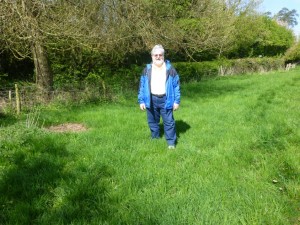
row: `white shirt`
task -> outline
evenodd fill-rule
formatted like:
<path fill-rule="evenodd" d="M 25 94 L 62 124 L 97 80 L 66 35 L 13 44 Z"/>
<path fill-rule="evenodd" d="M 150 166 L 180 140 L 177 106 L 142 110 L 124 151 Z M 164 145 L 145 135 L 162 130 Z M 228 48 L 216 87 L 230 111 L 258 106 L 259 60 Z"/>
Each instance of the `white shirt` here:
<path fill-rule="evenodd" d="M 159 67 L 154 64 L 152 64 L 151 82 L 151 92 L 152 94 L 161 95 L 166 93 L 165 87 L 166 81 L 166 65 L 164 62 L 163 65 L 160 67 Z"/>

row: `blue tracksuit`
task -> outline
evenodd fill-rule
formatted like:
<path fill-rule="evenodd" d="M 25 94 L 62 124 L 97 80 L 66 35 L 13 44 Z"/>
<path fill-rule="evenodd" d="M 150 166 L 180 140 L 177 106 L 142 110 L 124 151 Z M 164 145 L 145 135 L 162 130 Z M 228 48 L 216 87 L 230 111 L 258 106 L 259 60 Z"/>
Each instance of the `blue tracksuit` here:
<path fill-rule="evenodd" d="M 169 61 L 166 61 L 166 95 L 162 97 L 158 97 L 151 95 L 151 77 L 152 65 L 148 63 L 143 72 L 140 80 L 140 84 L 138 96 L 138 100 L 139 104 L 144 103 L 147 109 L 147 115 L 148 123 L 151 133 L 152 138 L 159 138 L 160 133 L 159 128 L 160 116 L 162 117 L 164 125 L 165 136 L 167 141 L 169 145 L 175 145 L 176 140 L 176 136 L 175 121 L 173 115 L 173 104 L 175 103 L 180 104 L 180 89 L 179 76 L 174 68 Z"/>

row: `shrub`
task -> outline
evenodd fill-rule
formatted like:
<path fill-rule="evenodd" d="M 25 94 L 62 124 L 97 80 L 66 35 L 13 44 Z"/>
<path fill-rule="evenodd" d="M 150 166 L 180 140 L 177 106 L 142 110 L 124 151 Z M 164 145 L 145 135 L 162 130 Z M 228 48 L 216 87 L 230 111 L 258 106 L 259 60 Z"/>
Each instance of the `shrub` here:
<path fill-rule="evenodd" d="M 179 74 L 180 74 L 180 78 L 181 82 L 185 82 L 185 83 L 193 81 L 199 81 L 205 77 L 210 77 L 217 76 L 218 74 L 219 62 L 215 61 L 210 61 L 212 62 L 191 62 L 183 63 L 185 62 L 174 63 L 174 66 Z"/>
<path fill-rule="evenodd" d="M 277 70 L 285 68 L 284 67 L 284 59 L 280 58 L 269 58 L 265 57 L 263 58 L 248 58 L 233 60 L 230 61 L 230 67 L 228 71 L 223 75 L 243 74 L 250 73 L 265 72 L 273 70 Z"/>
<path fill-rule="evenodd" d="M 180 75 L 180 80 L 183 82 L 200 81 L 201 79 L 214 77 L 220 75 L 233 75 L 250 73 L 265 72 L 273 70 L 278 70 L 284 68 L 284 58 L 275 58 L 261 57 L 259 58 L 249 58 L 230 60 L 223 59 L 218 61 L 200 62 L 186 62 L 174 63 L 174 66 L 177 70 Z"/>
<path fill-rule="evenodd" d="M 290 49 L 289 48 L 285 55 L 285 58 L 286 62 L 300 62 L 300 41 L 296 42 Z"/>

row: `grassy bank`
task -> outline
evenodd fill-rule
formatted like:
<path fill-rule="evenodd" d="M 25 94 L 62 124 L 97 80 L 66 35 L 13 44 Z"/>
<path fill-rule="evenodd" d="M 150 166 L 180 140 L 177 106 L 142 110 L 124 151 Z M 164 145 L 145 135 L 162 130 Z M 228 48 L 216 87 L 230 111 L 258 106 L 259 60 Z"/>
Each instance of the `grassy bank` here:
<path fill-rule="evenodd" d="M 26 129 L 24 120 L 19 121 L 12 118 L 2 118 L 0 132 L 0 224 L 273 224 L 296 224 L 299 217 L 300 186 L 299 182 L 300 162 L 300 88 L 299 70 L 288 72 L 274 72 L 267 75 L 235 76 L 189 84 L 182 87 L 182 102 L 180 110 L 174 113 L 179 137 L 176 150 L 172 151 L 168 150 L 164 137 L 156 141 L 150 141 L 145 113 L 138 109 L 135 95 L 117 104 L 107 104 L 68 108 L 55 108 L 40 111 L 36 125 Z M 61 133 L 50 132 L 40 128 L 68 122 L 80 123 L 88 127 L 87 131 L 76 133 L 69 132 Z"/>

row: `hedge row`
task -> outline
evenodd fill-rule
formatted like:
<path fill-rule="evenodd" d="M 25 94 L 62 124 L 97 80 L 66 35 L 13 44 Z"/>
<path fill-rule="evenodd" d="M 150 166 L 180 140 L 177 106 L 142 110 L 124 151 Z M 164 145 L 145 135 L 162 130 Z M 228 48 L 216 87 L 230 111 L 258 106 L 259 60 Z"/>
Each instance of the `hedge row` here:
<path fill-rule="evenodd" d="M 217 76 L 236 75 L 256 73 L 262 73 L 267 72 L 273 70 L 279 70 L 284 68 L 285 64 L 284 59 L 280 58 L 269 58 L 266 57 L 262 58 L 248 58 L 232 60 L 225 60 L 205 62 L 181 63 L 174 63 L 174 65 L 180 75 L 181 80 L 182 82 L 199 81 L 205 78 L 213 77 Z"/>
<path fill-rule="evenodd" d="M 172 63 L 180 75 L 181 82 L 184 83 L 195 81 L 199 81 L 203 79 L 219 76 L 234 75 L 250 73 L 265 72 L 272 70 L 276 70 L 284 68 L 284 60 L 280 58 L 269 58 L 266 57 L 262 58 L 248 58 L 233 60 L 205 61 L 207 62 L 182 62 Z M 129 68 L 116 68 L 112 69 L 108 67 L 104 68 L 100 68 L 85 75 L 81 74 L 78 70 L 77 74 L 81 77 L 75 77 L 69 74 L 68 71 L 61 71 L 54 67 L 55 87 L 56 89 L 64 88 L 62 89 L 68 88 L 66 84 L 72 88 L 82 88 L 95 86 L 101 89 L 105 89 L 112 92 L 119 92 L 123 90 L 134 89 L 138 88 L 140 76 L 144 66 L 131 65 Z"/>

